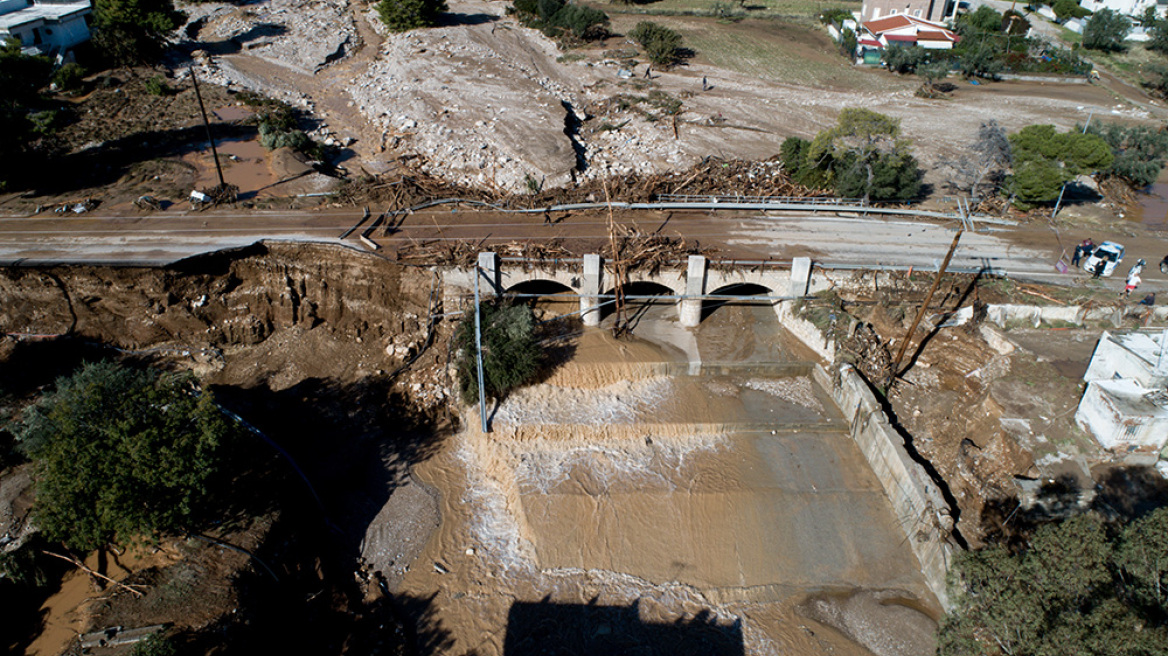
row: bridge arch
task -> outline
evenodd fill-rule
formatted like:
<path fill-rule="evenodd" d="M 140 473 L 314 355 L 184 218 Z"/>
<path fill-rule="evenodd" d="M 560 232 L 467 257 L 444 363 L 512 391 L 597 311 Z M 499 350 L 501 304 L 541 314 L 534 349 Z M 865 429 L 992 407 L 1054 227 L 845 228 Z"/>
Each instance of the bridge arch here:
<path fill-rule="evenodd" d="M 670 298 L 656 299 L 637 299 L 627 301 L 625 307 L 639 314 L 654 306 L 665 305 L 676 305 L 678 301 L 672 297 L 678 294 L 674 289 L 658 282 L 650 281 L 630 281 L 621 287 L 624 295 L 629 296 L 664 296 Z M 603 293 L 607 297 L 602 299 L 601 319 L 611 316 L 615 309 L 614 299 L 610 297 L 616 294 L 616 287 Z"/>
<path fill-rule="evenodd" d="M 759 305 L 762 301 L 753 301 L 745 300 L 755 296 L 763 296 L 774 295 L 774 291 L 769 287 L 756 283 L 739 282 L 726 285 L 709 292 L 708 295 L 715 296 L 736 296 L 742 298 L 742 301 L 731 299 L 706 299 L 702 301 L 701 320 L 703 321 L 721 307 L 747 305 Z M 766 301 L 773 306 L 776 301 Z"/>
<path fill-rule="evenodd" d="M 578 311 L 580 307 L 578 291 L 560 281 L 544 279 L 530 279 L 515 283 L 504 290 L 504 296 L 515 294 L 520 296 L 513 297 L 516 302 L 527 304 L 534 309 L 539 317 L 560 316 Z"/>

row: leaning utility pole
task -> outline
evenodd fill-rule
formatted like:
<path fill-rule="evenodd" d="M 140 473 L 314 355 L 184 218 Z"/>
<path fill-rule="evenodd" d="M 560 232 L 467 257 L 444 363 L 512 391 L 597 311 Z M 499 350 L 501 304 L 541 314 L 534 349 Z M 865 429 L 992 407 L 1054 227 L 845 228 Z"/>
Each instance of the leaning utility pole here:
<path fill-rule="evenodd" d="M 481 306 L 479 288 L 479 278 L 482 273 L 481 268 L 476 264 L 474 289 L 475 295 L 475 336 L 478 386 L 481 424 L 483 433 L 489 433 L 487 412 L 485 402 L 484 373 L 481 336 Z"/>
<path fill-rule="evenodd" d="M 201 95 L 196 74 L 192 65 L 189 70 L 198 102 L 207 136 L 210 145 L 218 177 L 220 189 L 224 189 L 226 185 L 219 159 L 217 153 L 215 142 L 210 130 L 209 121 Z"/>
<path fill-rule="evenodd" d="M 889 378 L 885 386 L 890 387 L 892 383 L 899 374 L 900 365 L 913 335 L 925 313 L 953 256 L 964 229 L 959 229 L 956 234 L 951 245 L 919 310 L 911 326 L 905 335 L 889 373 Z"/>

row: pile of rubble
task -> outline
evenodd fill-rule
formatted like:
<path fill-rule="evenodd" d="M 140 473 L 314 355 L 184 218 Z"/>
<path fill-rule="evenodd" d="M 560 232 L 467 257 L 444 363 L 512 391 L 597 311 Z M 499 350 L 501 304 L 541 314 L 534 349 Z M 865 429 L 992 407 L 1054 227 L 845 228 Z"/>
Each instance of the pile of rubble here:
<path fill-rule="evenodd" d="M 197 54 L 196 59 L 203 59 L 207 55 L 231 54 L 242 51 L 281 66 L 290 67 L 306 74 L 311 74 L 343 56 L 360 39 L 348 0 L 266 0 L 241 6 L 231 3 L 195 3 L 185 7 L 190 16 L 183 32 L 187 37 L 202 42 L 202 57 Z"/>

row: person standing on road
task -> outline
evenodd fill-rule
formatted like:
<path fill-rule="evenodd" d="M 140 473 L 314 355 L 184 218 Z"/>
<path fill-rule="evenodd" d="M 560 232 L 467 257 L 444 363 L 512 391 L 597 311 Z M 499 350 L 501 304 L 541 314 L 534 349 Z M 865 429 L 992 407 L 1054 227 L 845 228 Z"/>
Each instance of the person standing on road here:
<path fill-rule="evenodd" d="M 1142 272 L 1146 265 L 1146 260 L 1140 258 L 1135 265 L 1133 265 L 1129 271 L 1128 277 L 1129 281 L 1132 276 L 1139 276 Z"/>
<path fill-rule="evenodd" d="M 1082 243 L 1075 246 L 1071 263 L 1073 267 L 1078 267 L 1082 257 L 1084 248 Z"/>
<path fill-rule="evenodd" d="M 1129 275 L 1126 282 L 1124 291 L 1122 295 L 1125 299 L 1129 298 L 1131 294 L 1139 285 L 1142 281 L 1138 273 Z"/>
<path fill-rule="evenodd" d="M 1106 268 L 1106 260 L 1100 259 L 1093 269 L 1093 279 L 1097 279 L 1102 276 Z"/>

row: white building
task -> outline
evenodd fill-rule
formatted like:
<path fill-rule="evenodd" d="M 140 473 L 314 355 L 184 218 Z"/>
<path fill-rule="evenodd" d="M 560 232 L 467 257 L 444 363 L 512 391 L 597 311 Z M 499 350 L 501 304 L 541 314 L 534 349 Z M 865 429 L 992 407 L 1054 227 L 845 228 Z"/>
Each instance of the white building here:
<path fill-rule="evenodd" d="M 1150 464 L 1156 460 L 1168 441 L 1168 328 L 1159 333 L 1135 332 L 1120 334 L 1102 333 L 1084 378 L 1088 385 L 1076 413 L 1076 423 L 1094 436 L 1101 445 L 1135 463 Z"/>
<path fill-rule="evenodd" d="M 90 39 L 89 23 L 92 19 L 92 7 L 89 0 L 71 1 L 47 0 L 0 0 L 0 40 L 6 41 L 13 38 L 18 39 L 25 54 L 41 54 L 64 58 L 72 48 Z"/>
<path fill-rule="evenodd" d="M 1165 10 L 1168 5 L 1168 0 L 1161 2 L 1157 0 L 1081 0 L 1080 5 L 1094 13 L 1102 9 L 1109 9 L 1117 13 L 1134 18 L 1141 18 L 1148 7 L 1155 7 L 1157 16 L 1161 17 L 1165 16 Z"/>
<path fill-rule="evenodd" d="M 951 49 L 959 40 L 958 35 L 941 24 L 914 17 L 906 14 L 899 14 L 880 19 L 863 22 L 864 33 L 859 35 L 861 46 L 869 46 L 875 48 L 885 48 L 892 44 L 898 44 L 907 46 L 914 45 L 928 49 Z"/>

